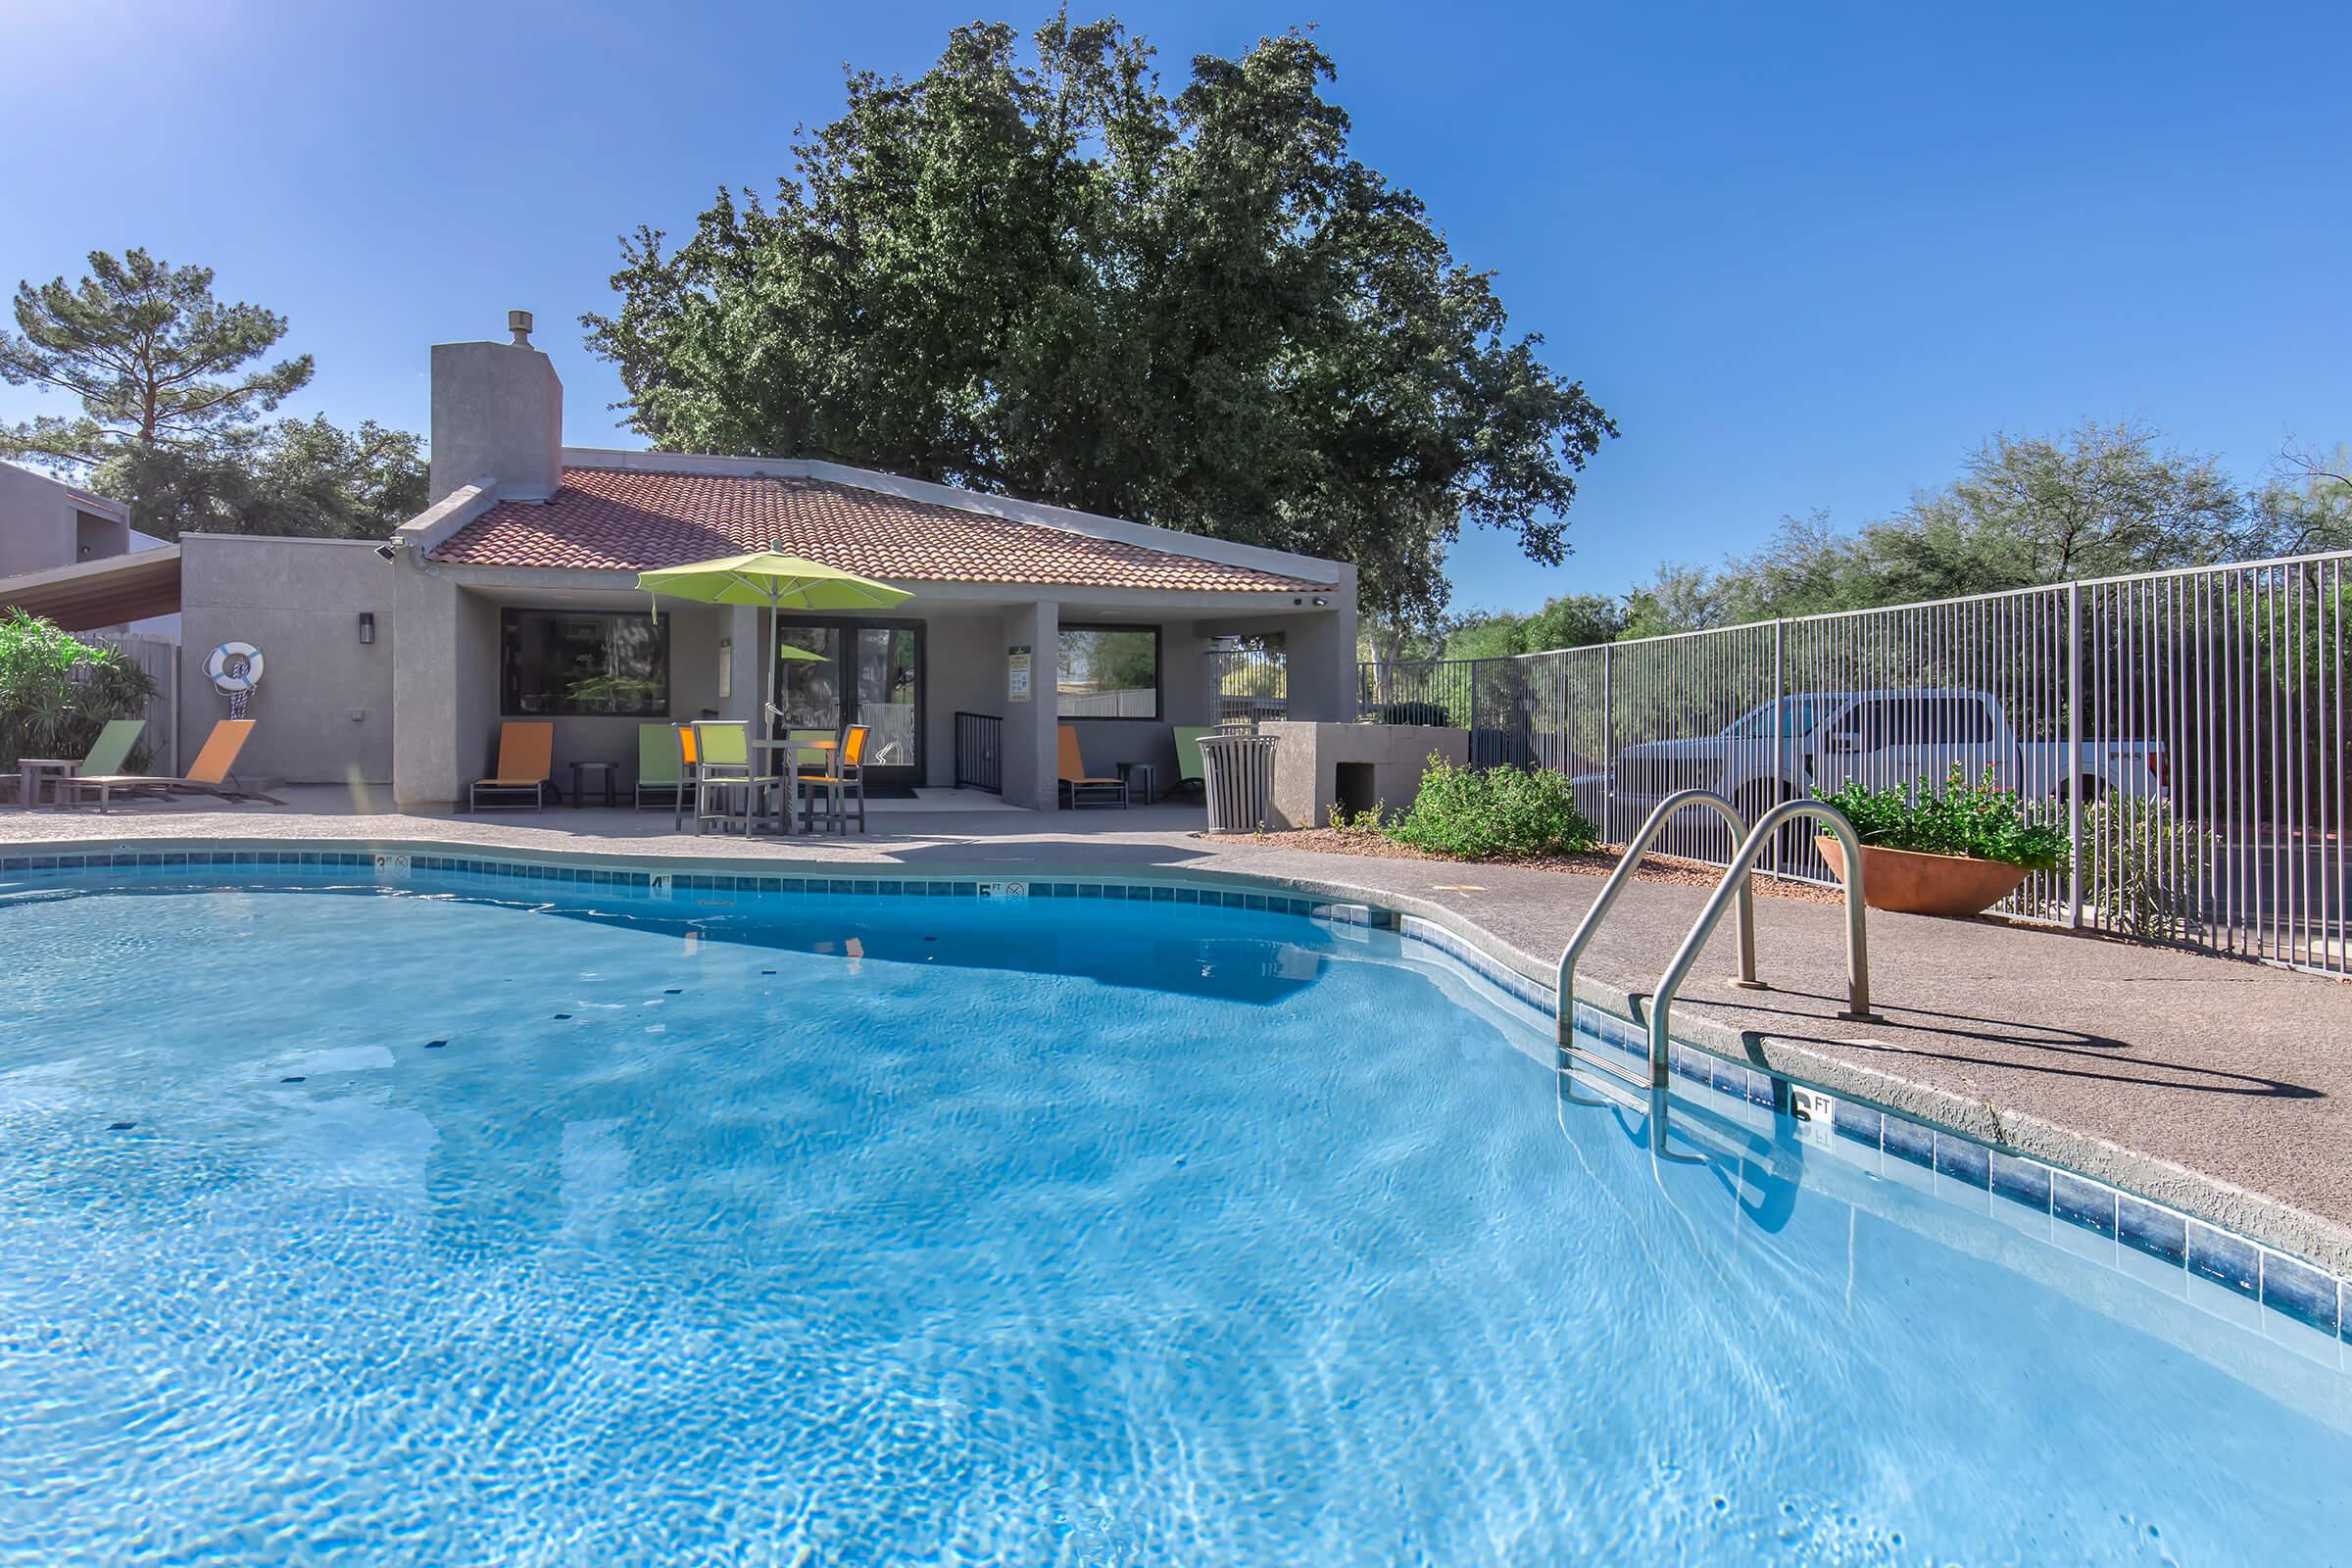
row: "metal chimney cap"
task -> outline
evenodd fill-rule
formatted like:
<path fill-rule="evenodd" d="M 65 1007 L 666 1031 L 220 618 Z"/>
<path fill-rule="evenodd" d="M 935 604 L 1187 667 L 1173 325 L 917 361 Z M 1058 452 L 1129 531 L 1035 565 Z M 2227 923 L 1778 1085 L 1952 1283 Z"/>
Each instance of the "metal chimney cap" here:
<path fill-rule="evenodd" d="M 513 335 L 512 346 L 529 346 L 529 335 L 533 326 L 532 313 L 525 310 L 511 310 L 508 315 L 508 325 Z"/>

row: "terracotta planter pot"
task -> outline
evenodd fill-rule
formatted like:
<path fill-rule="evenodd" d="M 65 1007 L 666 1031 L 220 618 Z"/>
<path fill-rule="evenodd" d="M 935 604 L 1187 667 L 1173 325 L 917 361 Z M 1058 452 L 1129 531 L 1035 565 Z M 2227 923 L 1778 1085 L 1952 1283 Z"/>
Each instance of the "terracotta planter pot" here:
<path fill-rule="evenodd" d="M 1864 846 L 1862 852 L 1865 877 L 1864 904 L 1873 909 L 1945 916 L 1977 915 L 2016 891 L 2027 874 L 2022 867 L 1997 861 Z M 1846 876 L 1841 846 L 1834 836 L 1817 835 L 1817 847 L 1841 882 Z"/>

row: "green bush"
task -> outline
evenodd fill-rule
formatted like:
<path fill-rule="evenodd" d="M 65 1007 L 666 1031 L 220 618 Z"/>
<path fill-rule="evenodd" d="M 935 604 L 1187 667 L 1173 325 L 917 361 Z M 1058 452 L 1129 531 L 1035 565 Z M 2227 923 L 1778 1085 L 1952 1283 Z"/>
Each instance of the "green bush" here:
<path fill-rule="evenodd" d="M 1851 822 L 1865 846 L 2001 861 L 2038 871 L 2056 870 L 2067 862 L 2068 842 L 2062 826 L 2038 820 L 2022 807 L 2015 792 L 1998 784 L 1990 768 L 1973 785 L 1956 766 L 1940 791 L 1899 785 L 1874 791 L 1852 781 L 1819 799 L 1842 812 Z"/>
<path fill-rule="evenodd" d="M 1391 725 L 1450 727 L 1452 722 L 1448 710 L 1439 703 L 1420 701 L 1398 701 L 1381 705 L 1372 711 L 1374 722 Z"/>
<path fill-rule="evenodd" d="M 113 649 L 81 642 L 50 621 L 12 609 L 0 617 L 0 772 L 14 771 L 24 756 L 78 758 L 86 753 L 106 721 L 143 715 L 155 684 L 138 665 Z"/>
<path fill-rule="evenodd" d="M 2200 888 L 2219 852 L 2215 836 L 2183 818 L 2168 802 L 2154 798 L 2110 796 L 2084 806 L 2082 863 L 2085 906 L 2099 913 L 2105 926 L 2144 940 L 2178 941 L 2201 923 Z"/>
<path fill-rule="evenodd" d="M 1470 860 L 1567 854 L 1591 850 L 1597 843 L 1597 829 L 1577 808 L 1569 779 L 1555 771 L 1500 767 L 1482 771 L 1456 767 L 1435 754 L 1429 760 L 1412 808 L 1386 830 L 1393 840 L 1427 853 Z"/>

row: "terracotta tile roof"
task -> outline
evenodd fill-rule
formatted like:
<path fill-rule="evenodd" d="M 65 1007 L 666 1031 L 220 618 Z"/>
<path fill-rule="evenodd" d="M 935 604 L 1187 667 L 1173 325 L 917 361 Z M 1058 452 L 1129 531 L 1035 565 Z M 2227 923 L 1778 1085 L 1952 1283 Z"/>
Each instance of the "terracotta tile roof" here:
<path fill-rule="evenodd" d="M 640 570 L 769 548 L 885 580 L 991 582 L 1131 589 L 1294 592 L 1332 585 L 816 479 L 740 475 L 707 475 L 566 467 L 562 487 L 547 504 L 500 503 L 430 552 L 433 561 L 478 565 Z"/>

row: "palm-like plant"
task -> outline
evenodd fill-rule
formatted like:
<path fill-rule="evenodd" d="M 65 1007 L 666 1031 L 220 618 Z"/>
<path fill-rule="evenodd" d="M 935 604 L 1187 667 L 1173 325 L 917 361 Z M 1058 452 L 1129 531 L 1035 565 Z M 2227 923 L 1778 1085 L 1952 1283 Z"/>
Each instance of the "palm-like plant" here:
<path fill-rule="evenodd" d="M 13 609 L 0 617 L 0 771 L 14 770 L 24 756 L 80 757 L 109 719 L 139 716 L 156 691 L 153 681 L 138 665 L 114 649 L 82 642 L 48 620 Z"/>

